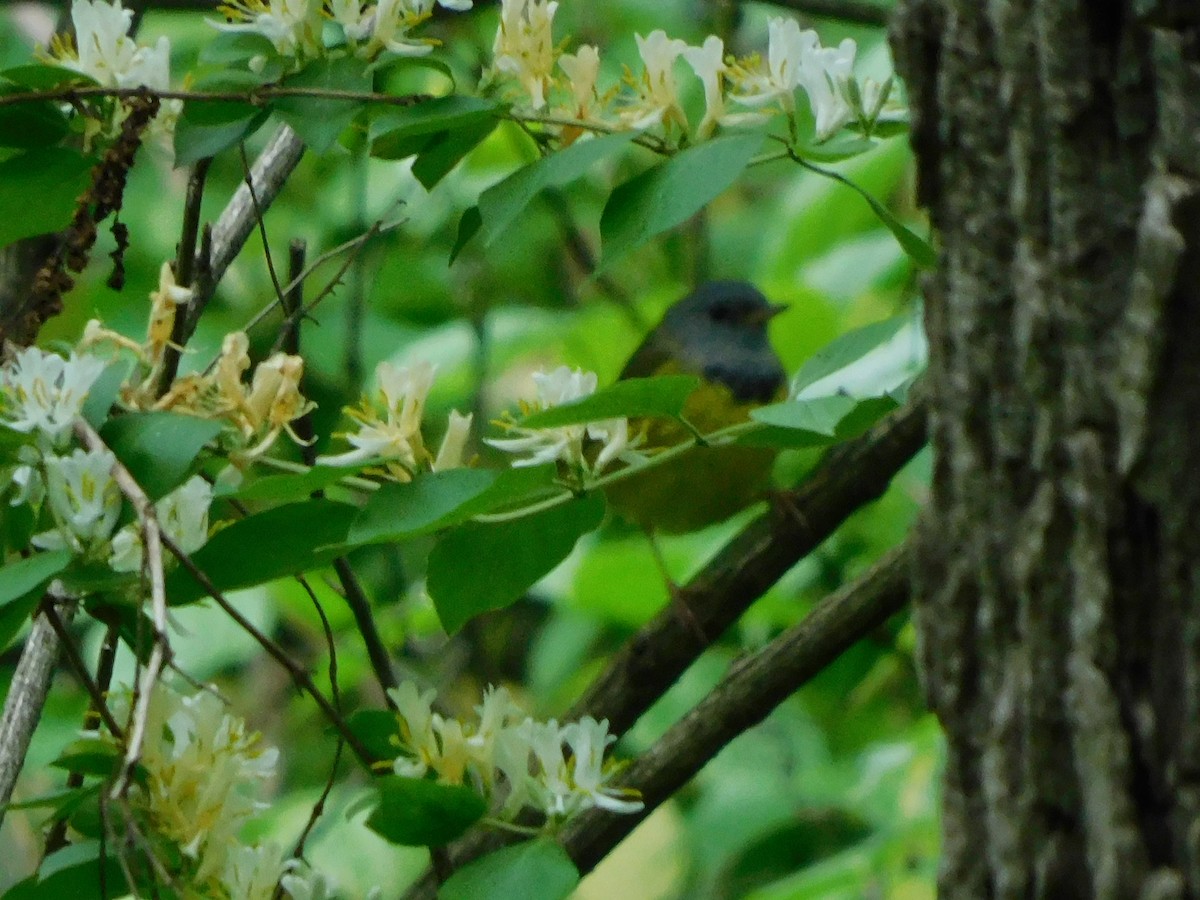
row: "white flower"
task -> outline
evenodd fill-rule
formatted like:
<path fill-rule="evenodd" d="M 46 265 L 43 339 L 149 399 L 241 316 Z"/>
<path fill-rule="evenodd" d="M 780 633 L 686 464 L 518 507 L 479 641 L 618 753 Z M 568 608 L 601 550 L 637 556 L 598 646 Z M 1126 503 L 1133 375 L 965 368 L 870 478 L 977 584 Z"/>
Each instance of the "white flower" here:
<path fill-rule="evenodd" d="M 345 435 L 346 439 L 355 449 L 339 455 L 318 457 L 318 462 L 324 465 L 349 466 L 375 459 L 397 461 L 412 473 L 425 455 L 421 427 L 426 401 L 434 381 L 436 367 L 424 361 L 406 367 L 397 368 L 386 362 L 377 366 L 376 375 L 385 412 L 382 420 L 366 400 L 358 409 L 349 411 L 349 415 L 359 422 L 359 431 Z M 453 445 L 447 451 L 448 456 L 452 451 Z M 458 439 L 457 432 L 452 441 Z"/>
<path fill-rule="evenodd" d="M 697 137 L 705 137 L 709 136 L 725 114 L 724 97 L 722 87 L 722 77 L 728 68 L 724 61 L 724 42 L 717 36 L 709 35 L 701 47 L 686 47 L 681 53 L 700 79 L 704 87 L 706 106 L 705 116 L 696 130 Z"/>
<path fill-rule="evenodd" d="M 437 743 L 434 731 L 434 716 L 431 705 L 437 693 L 433 689 L 421 694 L 413 682 L 405 681 L 397 687 L 388 690 L 388 696 L 392 699 L 400 726 L 400 734 L 402 742 L 412 755 L 397 757 L 393 767 L 395 774 L 407 777 L 421 778 L 428 771 L 430 759 L 437 754 Z"/>
<path fill-rule="evenodd" d="M 287 866 L 288 871 L 280 880 L 280 885 L 293 900 L 337 900 L 336 882 L 299 860 L 292 859 Z"/>
<path fill-rule="evenodd" d="M 815 118 L 816 136 L 818 140 L 825 140 L 854 118 L 854 112 L 845 97 L 845 92 L 841 86 L 851 77 L 856 50 L 856 43 L 847 37 L 835 48 L 813 47 L 804 56 L 799 78 L 799 82 L 809 96 L 810 105 Z"/>
<path fill-rule="evenodd" d="M 280 848 L 271 842 L 255 846 L 235 845 L 228 853 L 220 880 L 228 896 L 240 900 L 271 900 L 285 867 Z"/>
<path fill-rule="evenodd" d="M 528 718 L 518 729 L 518 733 L 526 741 L 529 752 L 537 766 L 537 774 L 530 787 L 535 801 L 546 815 L 552 817 L 564 817 L 574 811 L 573 793 L 568 778 L 568 767 L 562 751 L 562 733 L 556 721 L 539 722 Z"/>
<path fill-rule="evenodd" d="M 515 468 L 561 461 L 573 469 L 598 474 L 610 463 L 621 456 L 632 446 L 628 437 L 628 423 L 623 417 L 590 423 L 539 429 L 510 425 L 508 431 L 518 437 L 486 440 L 488 444 L 506 452 L 529 455 L 513 462 Z M 594 393 L 597 383 L 596 374 L 563 366 L 549 373 L 539 371 L 533 374 L 538 396 L 530 411 L 543 410 L 577 401 Z M 604 442 L 594 462 L 589 464 L 584 453 L 584 438 Z"/>
<path fill-rule="evenodd" d="M 608 720 L 597 721 L 591 717 L 585 717 L 577 722 L 564 725 L 561 736 L 571 750 L 571 777 L 575 794 L 584 808 L 593 806 L 617 813 L 631 813 L 640 811 L 644 806 L 642 800 L 621 799 L 631 794 L 606 786 L 608 778 L 604 772 L 604 755 L 608 746 L 616 741 L 615 737 L 608 734 Z"/>
<path fill-rule="evenodd" d="M 555 50 L 552 33 L 552 22 L 559 3 L 543 0 L 501 0 L 500 24 L 493 45 L 493 60 L 490 76 L 494 77 L 497 72 L 510 76 L 519 82 L 528 96 L 530 109 L 541 110 L 546 104 L 546 95 L 551 82 L 555 61 Z"/>
<path fill-rule="evenodd" d="M 177 489 L 158 501 L 155 508 L 159 526 L 183 551 L 190 554 L 205 544 L 208 537 L 208 516 L 213 496 L 212 486 L 200 476 L 194 476 Z M 142 538 L 140 524 L 131 523 L 118 531 L 112 541 L 112 551 L 109 561 L 110 567 L 116 572 L 132 572 L 140 570 L 142 563 Z"/>
<path fill-rule="evenodd" d="M 332 20 L 341 26 L 346 35 L 347 39 L 353 42 L 361 41 L 371 33 L 374 20 L 373 9 L 369 7 L 364 8 L 362 0 L 329 0 L 329 9 Z"/>
<path fill-rule="evenodd" d="M 47 353 L 30 346 L 18 352 L 13 362 L 3 373 L 3 386 L 5 390 L 5 409 L 1 421 L 10 428 L 23 433 L 38 430 L 56 445 L 65 437 L 79 415 L 88 392 L 105 367 L 105 363 L 97 357 L 87 354 L 78 355 L 73 352 L 67 361 L 55 354 Z"/>
<path fill-rule="evenodd" d="M 133 12 L 122 8 L 119 2 L 108 3 L 101 0 L 75 0 L 70 11 L 76 37 L 78 57 L 74 60 L 64 59 L 64 64 L 94 79 L 103 86 L 112 87 L 130 86 L 123 82 L 135 65 L 138 54 L 137 43 L 127 35 L 133 19 Z"/>
<path fill-rule="evenodd" d="M 820 44 L 816 32 L 811 30 L 801 31 L 797 22 L 792 19 L 777 17 L 768 23 L 768 52 L 766 61 L 756 57 L 754 65 L 740 65 L 731 73 L 737 88 L 731 97 L 745 105 L 760 106 L 778 100 L 787 113 L 795 112 L 794 91 L 800 83 L 802 69 L 806 56 Z"/>
<path fill-rule="evenodd" d="M 280 54 L 287 56 L 319 53 L 321 49 L 321 32 L 323 25 L 321 14 L 322 0 L 227 0 L 220 10 L 230 17 L 241 21 L 227 22 L 209 22 L 220 30 L 258 33 L 270 40 Z"/>
<path fill-rule="evenodd" d="M 372 30 L 366 55 L 371 56 L 385 49 L 393 53 L 404 56 L 418 56 L 428 54 L 432 49 L 432 44 L 423 40 L 410 38 L 409 31 L 430 15 L 425 3 L 418 2 L 415 7 L 407 0 L 379 0 L 374 9 Z"/>
<path fill-rule="evenodd" d="M 121 496 L 112 474 L 115 457 L 108 450 L 86 451 L 76 448 L 69 457 L 47 456 L 45 460 L 47 498 L 62 535 L 75 549 L 85 549 L 108 538 L 120 512 Z"/>
<path fill-rule="evenodd" d="M 642 78 L 633 84 L 638 96 L 622 113 L 622 118 L 630 129 L 642 129 L 657 125 L 668 126 L 672 121 L 686 127 L 686 120 L 679 103 L 677 84 L 674 75 L 674 63 L 687 46 L 685 41 L 668 37 L 664 30 L 655 30 L 648 36 L 634 35 L 644 66 Z"/>
<path fill-rule="evenodd" d="M 573 105 L 570 115 L 585 121 L 590 117 L 592 105 L 596 102 L 600 62 L 598 49 L 591 45 L 581 45 L 575 54 L 562 54 L 557 63 L 567 77 L 573 98 Z"/>
<path fill-rule="evenodd" d="M 469 438 L 470 430 L 473 419 L 473 414 L 462 415 L 456 410 L 452 410 L 449 415 L 449 419 L 446 432 L 431 467 L 433 471 L 443 471 L 449 469 L 462 467 L 466 445 Z"/>

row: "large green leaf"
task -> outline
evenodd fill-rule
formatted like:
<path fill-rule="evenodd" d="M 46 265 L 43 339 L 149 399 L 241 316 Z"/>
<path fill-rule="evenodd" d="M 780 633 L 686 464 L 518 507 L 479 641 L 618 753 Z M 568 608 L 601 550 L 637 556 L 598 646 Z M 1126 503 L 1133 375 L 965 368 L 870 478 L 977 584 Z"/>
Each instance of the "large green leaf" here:
<path fill-rule="evenodd" d="M 57 105 L 48 101 L 30 101 L 0 107 L 0 146 L 5 147 L 25 148 L 44 147 L 58 142 L 68 131 L 67 115 Z M 26 88 L 18 85 L 0 83 L 0 96 L 26 92 Z"/>
<path fill-rule="evenodd" d="M 366 826 L 391 843 L 410 846 L 441 846 L 455 839 L 482 816 L 488 807 L 482 796 L 467 787 L 441 784 L 433 781 L 387 776 L 372 783 L 378 792 L 378 803 L 366 820 Z"/>
<path fill-rule="evenodd" d="M 445 630 L 453 634 L 470 618 L 484 612 L 505 607 L 518 599 L 570 553 L 579 537 L 597 527 L 603 517 L 605 506 L 600 496 L 589 496 L 528 516 L 500 523 L 486 524 L 469 523 L 451 531 L 440 540 L 430 554 L 426 586 Z"/>
<path fill-rule="evenodd" d="M 494 102 L 478 98 L 456 95 L 430 100 L 413 106 L 388 108 L 377 113 L 371 123 L 368 135 L 371 142 L 371 156 L 384 159 L 402 159 L 419 153 L 436 134 L 472 127 L 487 121 L 497 122 L 495 113 L 500 107 Z"/>
<path fill-rule="evenodd" d="M 764 137 L 761 133 L 753 132 L 717 138 L 687 149 L 620 186 L 613 192 L 603 212 L 600 225 L 605 262 L 684 222 L 735 182 L 762 145 Z"/>
<path fill-rule="evenodd" d="M 269 110 L 247 102 L 190 100 L 185 102 L 174 129 L 174 153 L 176 165 L 182 166 L 213 156 L 233 146 L 257 130 L 269 116 Z M 231 90 L 248 92 L 262 85 L 259 77 L 253 73 L 229 70 L 195 85 L 195 90 Z"/>
<path fill-rule="evenodd" d="M 0 568 L 0 650 L 4 649 L 15 636 L 39 604 L 44 585 L 64 570 L 72 560 L 72 554 L 65 550 L 40 553 Z"/>
<path fill-rule="evenodd" d="M 201 451 L 222 429 L 221 422 L 168 412 L 155 411 L 118 416 L 106 422 L 100 432 L 102 438 L 151 499 L 159 499 L 184 482 L 192 472 L 194 462 Z"/>
<path fill-rule="evenodd" d="M 28 89 L 37 90 L 47 90 L 66 85 L 81 85 L 94 86 L 98 84 L 93 78 L 75 70 L 60 66 L 39 64 L 27 64 L 6 69 L 0 72 L 0 78 L 4 79 Z"/>
<path fill-rule="evenodd" d="M 913 321 L 912 315 L 901 315 L 864 326 L 841 335 L 812 355 L 792 378 L 790 387 L 792 395 L 797 395 L 805 388 L 830 375 L 847 367 L 889 341 Z"/>
<path fill-rule="evenodd" d="M 128 888 L 120 862 L 112 847 L 105 848 L 98 840 L 85 840 L 75 842 L 47 856 L 42 862 L 36 876 L 31 876 L 10 888 L 4 895 L 4 900 L 40 900 L 69 897 L 73 900 L 98 900 L 126 895 Z"/>
<path fill-rule="evenodd" d="M 291 126 L 310 149 L 319 154 L 324 153 L 332 147 L 341 133 L 365 104 L 364 100 L 307 97 L 282 97 L 274 105 L 281 118 Z M 370 93 L 372 86 L 372 79 L 365 62 L 351 56 L 319 59 L 283 82 L 284 87 L 307 88 L 362 94 Z"/>
<path fill-rule="evenodd" d="M 595 163 L 624 149 L 635 135 L 631 131 L 578 141 L 564 150 L 551 154 L 523 167 L 479 195 L 479 207 L 485 231 L 486 244 L 491 244 L 506 233 L 516 218 L 540 192 L 550 187 L 564 185 L 580 177 Z"/>
<path fill-rule="evenodd" d="M 455 871 L 439 890 L 438 900 L 475 900 L 486 897 L 490 900 L 560 900 L 569 896 L 580 880 L 579 872 L 573 862 L 560 845 L 548 839 L 535 839 L 490 853 Z"/>
<path fill-rule="evenodd" d="M 498 119 L 488 118 L 461 128 L 436 134 L 422 147 L 413 164 L 412 172 L 426 190 L 430 190 L 472 150 L 491 134 L 498 124 Z"/>
<path fill-rule="evenodd" d="M 35 591 L 65 569 L 72 559 L 71 551 L 57 550 L 37 554 L 0 567 L 0 607 L 18 600 L 30 593 Z"/>
<path fill-rule="evenodd" d="M 344 542 L 352 520 L 357 511 L 355 507 L 321 498 L 274 508 L 243 519 L 217 532 L 192 558 L 219 590 L 226 591 L 255 585 L 313 569 L 328 563 L 339 554 L 338 546 Z M 172 570 L 167 583 L 168 597 L 172 605 L 193 602 L 207 595 L 183 567 Z"/>
<path fill-rule="evenodd" d="M 240 488 L 216 491 L 216 497 L 233 497 L 240 501 L 270 501 L 276 503 L 295 502 L 307 499 L 317 491 L 325 488 L 350 474 L 346 468 L 326 466 L 315 466 L 307 471 L 287 474 L 270 475 L 259 478 Z"/>
<path fill-rule="evenodd" d="M 625 379 L 614 383 L 579 401 L 533 413 L 520 422 L 521 426 L 533 428 L 548 428 L 596 421 L 621 416 L 679 417 L 687 399 L 700 383 L 698 377 L 687 375 L 666 375 L 652 377 Z"/>
<path fill-rule="evenodd" d="M 45 147 L 29 152 L 20 153 L 0 162 L 0 247 L 23 238 L 57 231 L 68 224 L 75 210 L 78 198 L 88 186 L 90 170 L 94 160 L 74 150 L 58 147 Z"/>
<path fill-rule="evenodd" d="M 419 476 L 410 483 L 387 485 L 370 498 L 354 521 L 347 538 L 347 548 L 368 544 L 399 541 L 459 524 L 477 515 L 544 495 L 555 474 L 552 466 L 503 470 L 477 469 L 456 469 Z"/>
<path fill-rule="evenodd" d="M 842 394 L 804 400 L 790 400 L 757 408 L 751 411 L 751 416 L 754 420 L 779 428 L 794 429 L 825 437 L 836 437 L 839 423 L 854 409 L 858 401 Z"/>

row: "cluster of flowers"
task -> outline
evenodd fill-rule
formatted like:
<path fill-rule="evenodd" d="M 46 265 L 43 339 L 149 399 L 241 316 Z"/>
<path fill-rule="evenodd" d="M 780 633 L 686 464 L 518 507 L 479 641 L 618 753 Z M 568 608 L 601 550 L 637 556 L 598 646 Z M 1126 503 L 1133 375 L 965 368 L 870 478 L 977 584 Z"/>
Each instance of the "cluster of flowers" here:
<path fill-rule="evenodd" d="M 463 466 L 473 416 L 451 411 L 445 435 L 436 456 L 427 451 L 421 429 L 426 400 L 434 382 L 436 367 L 424 361 L 398 369 L 385 361 L 376 368 L 379 403 L 364 398 L 357 407 L 346 409 L 347 415 L 358 423 L 358 431 L 341 434 L 354 449 L 342 454 L 318 457 L 318 463 L 334 466 L 378 465 L 397 481 L 408 481 L 422 471 L 440 471 Z M 520 455 L 512 465 L 519 467 L 561 462 L 576 476 L 596 476 L 615 462 L 636 462 L 642 458 L 636 451 L 641 436 L 631 438 L 628 420 L 622 417 L 589 423 L 549 428 L 527 428 L 509 416 L 498 423 L 513 437 L 489 439 L 485 442 L 503 451 Z M 551 372 L 538 371 L 532 376 L 536 390 L 535 400 L 520 403 L 523 415 L 581 400 L 596 391 L 597 374 L 560 367 Z"/>
<path fill-rule="evenodd" d="M 118 0 L 73 0 L 71 16 L 75 37 L 63 34 L 54 36 L 48 53 L 41 54 L 46 60 L 76 71 L 109 88 L 131 88 L 144 87 L 159 91 L 169 90 L 170 84 L 170 48 L 168 39 L 163 35 L 154 45 L 140 45 L 129 35 L 134 12 L 123 8 Z M 182 106 L 181 100 L 167 100 L 162 103 L 151 130 L 161 137 L 169 137 Z M 118 103 L 106 123 L 88 117 L 85 137 L 90 139 L 98 134 L 111 135 L 126 115 Z"/>
<path fill-rule="evenodd" d="M 106 449 L 86 450 L 73 445 L 73 426 L 82 413 L 86 399 L 108 364 L 90 351 L 101 344 L 132 351 L 138 362 L 120 388 L 117 400 L 128 411 L 169 410 L 222 421 L 229 426 L 220 439 L 237 467 L 265 453 L 282 432 L 297 438 L 289 423 L 313 407 L 298 392 L 304 364 L 300 357 L 277 353 L 256 367 L 249 385 L 242 378 L 250 366 L 247 337 L 239 332 L 226 337 L 221 355 L 211 374 L 193 373 L 176 379 L 160 397 L 156 394 L 177 309 L 191 299 L 191 292 L 176 285 L 169 265 L 164 264 L 158 289 L 152 293 L 147 339 L 142 345 L 103 327 L 96 319 L 88 323 L 79 346 L 67 358 L 32 347 L 21 350 L 0 371 L 0 425 L 27 437 L 13 447 L 6 465 L 0 461 L 10 485 L 10 506 L 28 505 L 38 513 L 45 502 L 53 527 L 31 538 L 38 549 L 66 549 L 92 560 L 103 559 L 117 572 L 137 572 L 142 564 L 142 535 L 138 522 L 129 523 L 114 533 L 123 503 L 113 472 L 115 457 Z M 208 516 L 213 494 L 209 483 L 197 475 L 156 503 L 158 524 L 186 553 L 198 549 L 208 538 Z"/>
<path fill-rule="evenodd" d="M 845 38 L 836 48 L 822 48 L 815 30 L 802 31 L 793 19 L 775 18 L 769 23 L 768 54 L 736 59 L 726 55 L 722 39 L 710 34 L 700 46 L 692 46 L 659 30 L 635 38 L 644 69 L 637 75 L 627 69 L 622 84 L 600 91 L 600 52 L 594 45 L 582 45 L 573 53 L 562 53 L 552 36 L 552 22 L 559 3 L 549 0 L 502 0 L 501 22 L 493 47 L 493 60 L 484 79 L 514 85 L 518 103 L 528 109 L 570 119 L 605 130 L 658 128 L 703 140 L 718 127 L 760 123 L 776 113 L 786 114 L 794 122 L 796 88 L 806 91 L 814 118 L 817 140 L 825 140 L 853 121 L 868 132 L 877 122 L 902 116 L 903 110 L 891 100 L 892 83 L 866 79 L 859 83 L 852 73 L 857 44 Z M 707 107 L 702 120 L 691 130 L 684 110 L 674 66 L 682 58 L 702 83 Z M 729 110 L 729 103 L 739 104 L 743 110 Z"/>
<path fill-rule="evenodd" d="M 598 722 L 590 717 L 561 725 L 554 720 L 543 722 L 532 719 L 518 706 L 504 688 L 489 688 L 476 710 L 478 721 L 466 723 L 432 711 L 434 691 L 421 692 L 409 681 L 388 692 L 397 707 L 402 753 L 393 764 L 395 774 L 418 779 L 433 774 L 440 783 L 473 787 L 488 800 L 494 818 L 511 822 L 523 808 L 537 809 L 553 825 L 592 807 L 619 813 L 636 813 L 644 807 L 636 792 L 609 784 L 620 767 L 604 761 L 606 749 L 617 739 L 609 734 L 607 720 Z"/>
<path fill-rule="evenodd" d="M 331 21 L 341 28 L 349 48 L 358 57 L 371 60 L 386 52 L 402 56 L 417 56 L 429 53 L 437 43 L 433 40 L 414 37 L 412 31 L 432 16 L 435 0 L 228 0 L 218 10 L 228 18 L 227 23 L 214 23 L 221 31 L 252 32 L 266 37 L 280 54 L 300 60 L 319 57 L 327 51 L 324 38 L 325 24 Z M 473 0 L 436 0 L 437 5 L 455 11 L 472 9 Z"/>
<path fill-rule="evenodd" d="M 89 354 L 72 353 L 68 359 L 31 347 L 20 351 L 0 373 L 0 424 L 32 438 L 19 444 L 8 472 L 12 506 L 27 504 L 38 511 L 45 500 L 54 527 L 32 537 L 32 544 L 42 550 L 67 549 L 83 557 L 105 559 L 116 572 L 132 572 L 141 568 L 141 533 L 138 524 L 132 522 L 113 534 L 123 503 L 112 471 L 116 460 L 110 450 L 69 449 L 73 426 L 93 385 L 106 366 L 102 360 Z M 155 505 L 160 525 L 184 550 L 193 551 L 207 541 L 211 486 L 195 476 Z"/>
<path fill-rule="evenodd" d="M 172 865 L 173 874 L 193 892 L 189 896 L 238 898 L 242 900 L 271 900 L 278 885 L 294 900 L 312 900 L 334 896 L 324 877 L 296 859 L 285 859 L 278 845 L 268 842 L 244 844 L 238 835 L 264 804 L 254 798 L 274 777 L 279 754 L 276 748 L 266 746 L 258 733 L 248 731 L 244 721 L 227 713 L 221 700 L 206 690 L 186 697 L 158 682 L 149 703 L 144 744 L 140 762 L 145 777 L 130 785 L 129 804 L 138 828 L 159 860 L 180 860 L 181 866 Z M 116 715 L 128 712 L 129 694 L 116 695 L 113 704 Z M 97 736 L 106 741 L 115 740 L 105 733 Z"/>
<path fill-rule="evenodd" d="M 342 454 L 319 457 L 318 463 L 334 466 L 353 466 L 377 462 L 394 480 L 409 481 L 420 471 L 441 471 L 462 466 L 474 415 L 451 411 L 445 435 L 435 456 L 426 447 L 422 432 L 423 416 L 428 395 L 434 382 L 436 366 L 423 361 L 399 369 L 386 361 L 377 367 L 378 403 L 365 396 L 357 407 L 347 408 L 346 414 L 358 424 L 358 431 L 341 434 L 354 449 Z"/>

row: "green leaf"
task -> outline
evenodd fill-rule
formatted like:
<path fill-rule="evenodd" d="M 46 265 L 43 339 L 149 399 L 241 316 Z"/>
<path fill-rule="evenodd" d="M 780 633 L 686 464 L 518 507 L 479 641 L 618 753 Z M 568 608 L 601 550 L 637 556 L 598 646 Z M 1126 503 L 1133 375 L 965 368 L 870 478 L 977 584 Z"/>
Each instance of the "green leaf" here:
<path fill-rule="evenodd" d="M 190 558 L 209 576 L 215 587 L 223 591 L 252 586 L 326 565 L 339 554 L 338 546 L 343 544 L 357 509 L 352 506 L 321 498 L 277 507 L 245 518 L 219 531 Z M 173 605 L 193 602 L 207 595 L 184 568 L 178 567 L 170 573 L 167 582 L 168 598 Z"/>
<path fill-rule="evenodd" d="M 0 607 L 18 600 L 31 593 L 39 591 L 42 586 L 65 569 L 72 559 L 71 551 L 57 550 L 37 554 L 17 561 L 0 568 Z"/>
<path fill-rule="evenodd" d="M 364 100 L 303 97 L 284 97 L 276 101 L 274 105 L 281 118 L 291 126 L 310 149 L 319 154 L 327 152 L 365 104 Z M 352 56 L 320 59 L 283 81 L 283 87 L 311 88 L 365 94 L 372 90 L 372 80 L 364 62 Z"/>
<path fill-rule="evenodd" d="M 482 218 L 478 206 L 472 206 L 465 211 L 460 219 L 455 242 L 450 253 L 448 263 L 452 264 L 480 229 L 482 225 Z"/>
<path fill-rule="evenodd" d="M 384 159 L 404 159 L 417 153 L 428 144 L 430 139 L 439 133 L 470 127 L 489 120 L 498 121 L 495 114 L 500 107 L 498 103 L 478 98 L 457 95 L 423 102 L 414 106 L 389 108 L 378 113 L 372 121 L 369 130 L 372 157 Z"/>
<path fill-rule="evenodd" d="M 246 62 L 255 57 L 263 57 L 267 60 L 279 59 L 279 54 L 274 45 L 266 36 L 255 32 L 240 31 L 234 32 L 224 31 L 219 32 L 202 46 L 198 57 L 201 63 L 225 66 L 233 63 Z"/>
<path fill-rule="evenodd" d="M 95 839 L 74 842 L 43 859 L 37 875 L 26 879 L 15 885 L 4 894 L 4 900 L 40 900 L 69 897 L 73 900 L 99 900 L 103 897 L 116 897 L 126 895 L 129 889 L 116 853 L 109 847 L 106 853 L 101 854 L 102 844 Z"/>
<path fill-rule="evenodd" d="M 612 194 L 603 211 L 600 226 L 605 264 L 619 254 L 645 243 L 658 234 L 684 222 L 734 183 L 760 148 L 764 139 L 762 133 L 754 132 L 717 138 L 691 147 L 618 187 Z"/>
<path fill-rule="evenodd" d="M 844 369 L 891 340 L 908 325 L 912 324 L 912 315 L 901 315 L 855 329 L 839 336 L 811 356 L 792 378 L 790 388 L 792 395 L 797 395 L 805 388 L 840 370 Z"/>
<path fill-rule="evenodd" d="M 542 158 L 520 169 L 482 193 L 479 200 L 479 208 L 485 229 L 486 243 L 489 245 L 506 233 L 514 221 L 536 196 L 547 188 L 564 185 L 580 177 L 595 163 L 624 149 L 635 135 L 631 131 L 576 142 L 566 149 Z"/>
<path fill-rule="evenodd" d="M 351 731 L 362 743 L 374 759 L 378 761 L 393 759 L 398 755 L 398 749 L 393 740 L 399 733 L 399 726 L 396 716 L 388 711 L 376 709 L 360 709 L 347 719 L 347 725 Z"/>
<path fill-rule="evenodd" d="M 842 394 L 803 400 L 791 400 L 754 409 L 750 414 L 754 420 L 780 428 L 794 429 L 826 437 L 836 437 L 838 425 L 859 402 L 853 398 Z"/>
<path fill-rule="evenodd" d="M 438 900 L 474 900 L 485 897 L 495 900 L 560 900 L 569 896 L 579 882 L 580 875 L 574 863 L 559 844 L 546 839 L 535 839 L 490 853 L 454 872 L 438 891 Z"/>
<path fill-rule="evenodd" d="M 94 86 L 98 84 L 93 78 L 72 69 L 55 65 L 27 64 L 0 71 L 0 77 L 28 89 L 37 90 L 47 90 L 71 84 Z"/>
<path fill-rule="evenodd" d="M 473 616 L 510 605 L 569 555 L 579 537 L 597 527 L 604 515 L 604 502 L 599 496 L 587 496 L 532 515 L 501 523 L 464 525 L 442 537 L 430 553 L 427 576 L 427 589 L 447 633 L 454 633 Z"/>
<path fill-rule="evenodd" d="M 114 772 L 121 759 L 121 754 L 116 746 L 96 738 L 85 738 L 71 742 L 50 765 L 67 771 L 106 778 Z"/>
<path fill-rule="evenodd" d="M 223 428 L 220 422 L 174 413 L 154 411 L 124 415 L 109 420 L 100 430 L 101 437 L 151 499 L 157 500 L 186 481 L 192 472 L 194 462 L 207 443 L 217 436 Z"/>
<path fill-rule="evenodd" d="M 372 782 L 378 791 L 378 803 L 366 820 L 366 826 L 391 843 L 400 845 L 437 847 L 454 840 L 483 815 L 488 806 L 480 795 L 467 787 L 441 784 L 432 781 L 398 777 L 393 775 Z"/>
<path fill-rule="evenodd" d="M 68 118 L 57 105 L 48 101 L 29 101 L 8 106 L 0 106 L 0 146 L 6 147 L 25 148 L 43 147 L 57 143 L 68 131 Z M 0 84 L 0 96 L 26 92 L 24 86 Z"/>
<path fill-rule="evenodd" d="M 176 166 L 183 166 L 214 156 L 245 139 L 266 121 L 269 115 L 268 111 L 248 103 L 232 102 L 186 101 L 176 124 L 174 135 L 174 152 Z"/>
<path fill-rule="evenodd" d="M 0 162 L 0 247 L 22 238 L 54 232 L 66 226 L 72 218 L 79 197 L 90 183 L 90 170 L 94 160 L 74 150 L 58 147 L 44 147 L 31 152 L 20 153 Z"/>
<path fill-rule="evenodd" d="M 578 401 L 533 413 L 520 422 L 521 427 L 546 428 L 597 421 L 622 416 L 641 416 L 678 418 L 687 399 L 700 383 L 698 377 L 686 375 L 666 375 L 620 380 Z"/>
<path fill-rule="evenodd" d="M 459 524 L 477 515 L 536 499 L 544 499 L 555 475 L 554 466 L 543 466 L 502 470 L 476 469 L 457 469 L 423 475 L 408 483 L 384 486 L 369 499 L 357 516 L 348 534 L 346 549 L 367 544 L 399 541 Z"/>
<path fill-rule="evenodd" d="M 242 501 L 270 501 L 276 503 L 295 502 L 310 498 L 313 493 L 326 487 L 347 476 L 351 471 L 344 468 L 329 466 L 315 466 L 309 470 L 301 473 L 264 476 L 239 489 L 217 492 L 217 496 L 232 497 Z"/>
<path fill-rule="evenodd" d="M 850 187 L 866 201 L 884 225 L 891 231 L 906 254 L 921 268 L 932 269 L 937 266 L 937 255 L 932 246 L 901 223 L 894 214 L 869 193 L 860 187 L 850 179 L 840 174 L 810 164 L 805 166 L 812 171 Z"/>
<path fill-rule="evenodd" d="M 347 543 L 357 546 L 373 543 L 392 542 L 435 530 L 451 522 L 454 512 L 481 495 L 497 481 L 498 472 L 486 469 L 453 469 L 419 476 L 409 483 L 385 485 L 370 498 L 360 511 L 349 531 Z"/>
<path fill-rule="evenodd" d="M 430 190 L 472 150 L 491 134 L 498 124 L 498 119 L 490 118 L 457 129 L 436 134 L 422 147 L 412 167 L 413 174 L 426 190 Z"/>

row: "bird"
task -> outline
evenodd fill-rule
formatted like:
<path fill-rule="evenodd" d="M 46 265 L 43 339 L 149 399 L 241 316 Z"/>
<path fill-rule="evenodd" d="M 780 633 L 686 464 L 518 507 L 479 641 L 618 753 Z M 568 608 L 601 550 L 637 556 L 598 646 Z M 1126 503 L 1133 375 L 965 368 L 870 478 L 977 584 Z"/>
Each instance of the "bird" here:
<path fill-rule="evenodd" d="M 757 288 L 747 282 L 726 280 L 706 282 L 672 305 L 631 356 L 618 377 L 622 379 L 670 374 L 698 375 L 702 384 L 688 397 L 681 415 L 701 436 L 747 420 L 752 409 L 784 398 L 787 378 L 781 360 L 769 341 L 767 323 L 788 307 L 771 303 Z M 764 496 L 777 451 L 772 448 L 734 445 L 706 446 L 701 443 L 670 461 L 611 483 L 605 490 L 610 506 L 618 515 L 643 529 L 650 535 L 686 533 L 723 521 Z M 664 448 L 684 442 L 695 434 L 679 421 L 654 419 L 630 424 L 643 430 L 645 448 Z"/>

